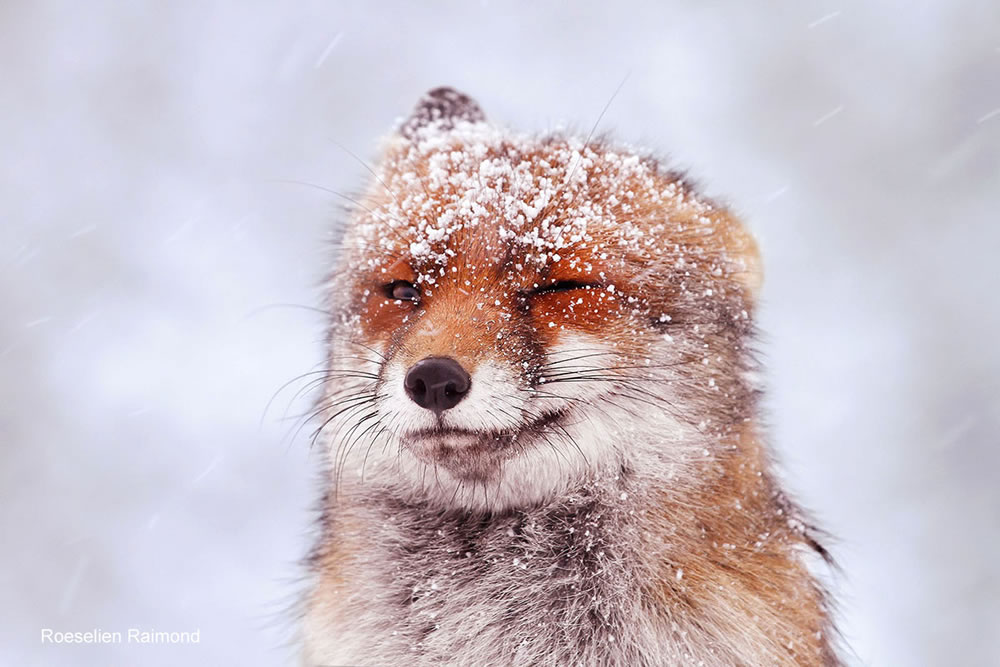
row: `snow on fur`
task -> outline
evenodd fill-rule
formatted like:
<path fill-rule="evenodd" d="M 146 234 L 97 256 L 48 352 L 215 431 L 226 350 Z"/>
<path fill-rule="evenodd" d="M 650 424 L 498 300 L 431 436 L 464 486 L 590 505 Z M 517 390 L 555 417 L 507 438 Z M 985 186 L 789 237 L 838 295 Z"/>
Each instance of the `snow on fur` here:
<path fill-rule="evenodd" d="M 331 284 L 331 351 L 317 437 L 329 453 L 329 484 L 321 540 L 313 557 L 317 578 L 304 626 L 309 664 L 539 664 L 630 665 L 835 664 L 824 594 L 802 561 L 803 548 L 821 550 L 805 517 L 780 489 L 771 471 L 757 418 L 757 366 L 752 353 L 754 299 L 761 280 L 755 245 L 738 220 L 646 154 L 602 140 L 521 134 L 489 124 L 468 96 L 440 89 L 429 94 L 383 147 L 383 155 L 344 235 Z M 470 388 L 458 404 L 436 415 L 409 399 L 402 385 L 414 363 L 437 355 L 454 359 L 470 374 Z"/>

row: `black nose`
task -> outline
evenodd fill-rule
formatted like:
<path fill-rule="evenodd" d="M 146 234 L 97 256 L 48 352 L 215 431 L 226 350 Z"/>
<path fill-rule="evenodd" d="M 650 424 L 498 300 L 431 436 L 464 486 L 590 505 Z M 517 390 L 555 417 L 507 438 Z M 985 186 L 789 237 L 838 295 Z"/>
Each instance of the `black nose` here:
<path fill-rule="evenodd" d="M 438 414 L 457 405 L 469 391 L 471 378 L 458 362 L 448 357 L 428 357 L 413 365 L 408 371 L 404 379 L 404 388 L 411 399 L 420 406 Z"/>

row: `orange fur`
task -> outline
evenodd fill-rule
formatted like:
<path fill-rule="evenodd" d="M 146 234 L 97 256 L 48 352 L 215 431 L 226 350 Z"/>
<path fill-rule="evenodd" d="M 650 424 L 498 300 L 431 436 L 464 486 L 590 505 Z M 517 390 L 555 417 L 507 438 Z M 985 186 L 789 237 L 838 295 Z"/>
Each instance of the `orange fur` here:
<path fill-rule="evenodd" d="M 598 140 L 589 143 L 561 136 L 532 138 L 490 131 L 477 107 L 455 91 L 435 91 L 387 145 L 380 169 L 345 237 L 342 268 L 332 281 L 331 307 L 338 316 L 332 348 L 344 355 L 336 334 L 373 352 L 372 388 L 350 385 L 349 389 L 372 392 L 373 413 L 334 433 L 331 449 L 346 462 L 356 441 L 370 432 L 369 453 L 388 432 L 381 483 L 374 492 L 347 484 L 345 494 L 329 493 L 329 517 L 315 562 L 320 577 L 307 626 L 319 646 L 334 632 L 352 634 L 352 613 L 372 613 L 368 628 L 398 627 L 401 637 L 414 632 L 427 600 L 406 577 L 449 576 L 479 566 L 469 585 L 454 592 L 486 607 L 510 596 L 509 607 L 481 613 L 483 637 L 503 622 L 517 628 L 518 580 L 539 597 L 529 604 L 545 619 L 546 604 L 574 619 L 577 588 L 548 600 L 528 576 L 493 568 L 513 554 L 548 554 L 557 560 L 577 547 L 575 522 L 622 560 L 617 580 L 603 580 L 587 565 L 590 547 L 580 554 L 578 575 L 601 591 L 638 578 L 642 611 L 632 619 L 635 647 L 608 655 L 595 639 L 583 642 L 581 661 L 674 663 L 839 665 L 825 594 L 802 560 L 806 551 L 826 556 L 797 507 L 782 493 L 770 467 L 757 416 L 752 320 L 762 277 L 757 244 L 735 216 L 652 159 Z M 400 392 L 399 373 L 425 359 L 449 357 L 469 373 L 476 391 L 493 391 L 465 421 L 438 413 L 433 423 Z M 518 414 L 523 396 L 564 400 L 552 421 L 590 440 L 582 463 L 547 456 L 536 436 L 553 432 L 531 402 Z M 593 394 L 552 394 L 569 369 L 551 355 L 576 340 L 599 361 L 586 361 Z M 569 525 L 534 551 L 523 546 L 508 520 Z M 488 648 L 512 657 L 533 638 L 522 628 L 519 643 L 501 630 Z M 478 539 L 489 556 L 479 562 L 450 560 Z M 384 588 L 373 603 L 353 582 L 367 575 Z M 475 589 L 494 576 L 516 582 L 498 592 Z M 420 299 L 397 300 L 391 287 L 402 280 Z M 394 580 L 385 582 L 375 553 L 391 559 Z M 555 659 L 559 635 L 533 655 Z M 439 640 L 446 648 L 467 639 L 454 630 Z M 408 419 L 412 440 L 391 438 Z M 612 632 L 593 609 L 594 631 Z M 421 639 L 414 644 L 433 662 L 435 655 Z M 601 508 L 583 517 L 576 508 L 582 503 Z M 413 636 L 436 638 L 437 623 Z M 444 483 L 454 484 L 454 494 L 434 494 Z M 336 456 L 331 471 L 336 485 L 342 468 Z M 420 128 L 432 121 L 439 124 L 423 136 Z M 409 469 L 423 472 L 397 484 Z M 331 382 L 329 397 L 346 391 Z M 478 652 L 468 661 L 488 665 Z M 589 413 L 590 401 L 605 401 Z M 520 421 L 496 424 L 502 416 Z"/>

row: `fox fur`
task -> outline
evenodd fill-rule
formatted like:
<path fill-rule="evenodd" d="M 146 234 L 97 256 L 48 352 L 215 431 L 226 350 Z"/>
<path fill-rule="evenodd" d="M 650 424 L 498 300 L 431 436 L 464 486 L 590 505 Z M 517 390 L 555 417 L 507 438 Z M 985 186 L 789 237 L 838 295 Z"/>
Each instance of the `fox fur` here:
<path fill-rule="evenodd" d="M 760 418 L 754 316 L 762 272 L 755 242 L 732 214 L 647 154 L 602 138 L 521 134 L 490 123 L 470 97 L 446 87 L 429 92 L 385 143 L 372 180 L 347 223 L 329 288 L 330 336 L 318 435 L 327 459 L 320 539 L 310 560 L 314 582 L 308 594 L 303 628 L 305 665 L 840 665 L 827 596 L 808 566 L 809 553 L 827 556 L 807 518 L 781 489 L 769 459 Z M 403 387 L 407 369 L 428 356 L 455 359 L 472 379 L 466 396 L 439 415 L 412 402 Z"/>

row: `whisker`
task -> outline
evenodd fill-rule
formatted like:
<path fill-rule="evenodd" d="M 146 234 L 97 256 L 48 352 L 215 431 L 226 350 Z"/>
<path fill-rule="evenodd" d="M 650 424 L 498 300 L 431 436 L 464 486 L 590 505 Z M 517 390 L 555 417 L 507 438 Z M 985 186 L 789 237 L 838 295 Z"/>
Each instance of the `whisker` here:
<path fill-rule="evenodd" d="M 336 141 L 332 141 L 336 146 L 345 152 L 354 159 L 372 175 L 386 190 L 401 209 L 403 208 L 396 194 L 385 182 L 368 163 L 363 160 L 358 156 L 343 145 Z"/>

